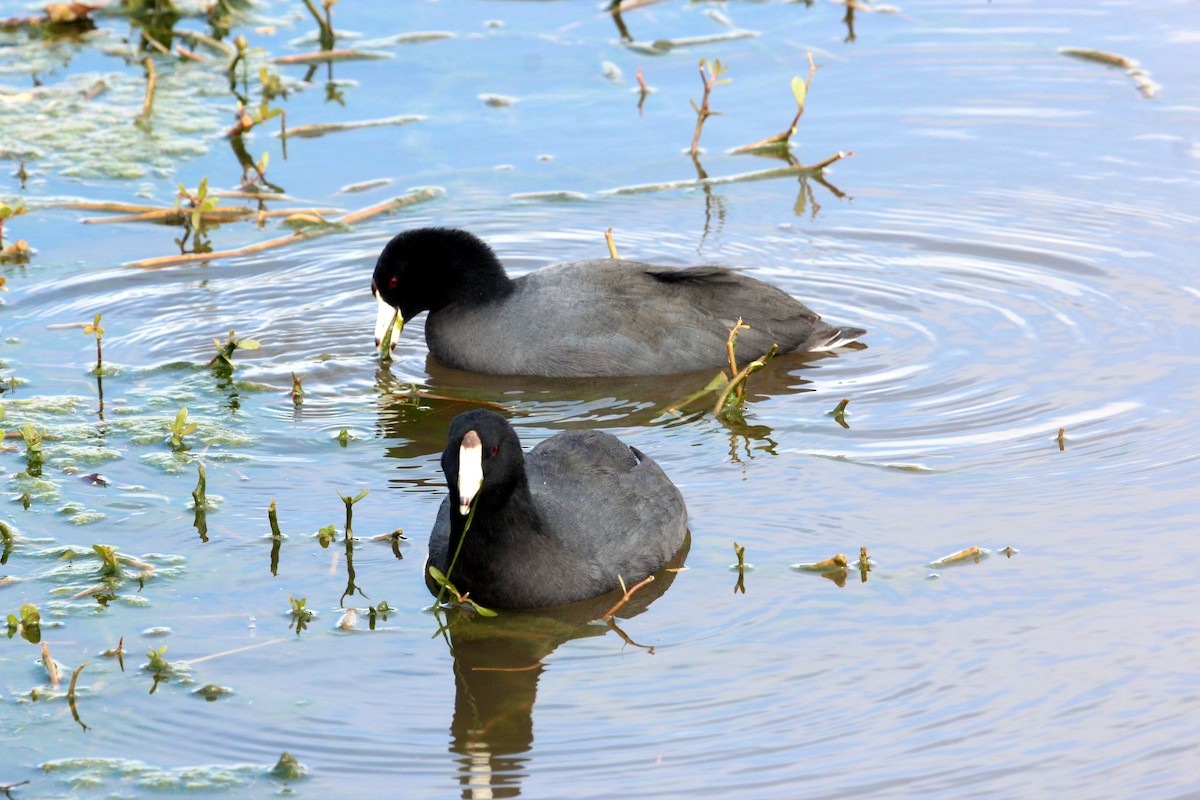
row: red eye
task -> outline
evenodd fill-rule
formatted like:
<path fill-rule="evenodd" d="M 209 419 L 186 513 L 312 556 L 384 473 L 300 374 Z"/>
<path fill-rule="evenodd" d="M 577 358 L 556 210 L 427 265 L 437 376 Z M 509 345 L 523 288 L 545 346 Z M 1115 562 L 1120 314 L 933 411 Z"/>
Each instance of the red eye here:
<path fill-rule="evenodd" d="M 394 276 L 389 279 L 388 285 L 390 289 L 395 289 L 398 285 L 398 278 Z"/>
<path fill-rule="evenodd" d="M 499 449 L 500 449 L 498 445 L 494 447 L 493 447 L 491 451 L 491 455 L 494 456 L 498 454 Z"/>

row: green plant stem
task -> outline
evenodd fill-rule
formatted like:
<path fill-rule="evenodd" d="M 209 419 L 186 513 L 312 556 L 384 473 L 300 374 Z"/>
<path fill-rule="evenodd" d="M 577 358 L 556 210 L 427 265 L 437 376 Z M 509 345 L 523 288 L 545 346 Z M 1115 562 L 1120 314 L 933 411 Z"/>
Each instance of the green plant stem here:
<path fill-rule="evenodd" d="M 455 552 L 447 569 L 444 575 L 446 582 L 440 586 L 438 595 L 435 600 L 435 607 L 439 607 L 448 582 L 449 583 L 453 569 L 457 561 L 467 534 L 473 521 L 478 501 L 478 493 L 472 502 L 470 510 L 457 546 Z"/>

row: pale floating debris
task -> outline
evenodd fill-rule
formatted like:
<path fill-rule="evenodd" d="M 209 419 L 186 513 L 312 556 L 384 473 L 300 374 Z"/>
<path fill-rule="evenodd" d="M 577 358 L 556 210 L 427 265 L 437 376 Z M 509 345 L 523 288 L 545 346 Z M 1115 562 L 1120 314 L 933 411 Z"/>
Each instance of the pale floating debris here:
<path fill-rule="evenodd" d="M 606 79 L 615 82 L 621 82 L 623 79 L 623 72 L 613 61 L 604 61 L 602 64 L 602 73 Z"/>
<path fill-rule="evenodd" d="M 361 41 L 360 47 L 371 49 L 384 48 L 399 45 L 419 44 L 455 38 L 455 34 L 447 31 L 427 31 L 399 34 L 381 38 Z"/>
<path fill-rule="evenodd" d="M 585 201 L 589 199 L 588 195 L 584 193 L 573 191 L 564 190 L 560 191 L 550 191 L 519 193 L 510 195 L 510 199 L 515 200 L 535 200 L 557 202 L 568 202 Z"/>
<path fill-rule="evenodd" d="M 727 16 L 717 9 L 706 9 L 703 13 L 715 22 L 729 28 L 734 28 L 734 24 Z"/>
<path fill-rule="evenodd" d="M 973 546 L 931 562 L 928 566 L 936 568 L 970 561 L 977 562 L 988 555 L 989 551 L 977 546 Z"/>
<path fill-rule="evenodd" d="M 1149 73 L 1140 67 L 1139 61 L 1121 55 L 1099 50 L 1083 48 L 1064 47 L 1057 50 L 1061 54 L 1083 60 L 1094 62 L 1123 69 L 1134 82 L 1140 93 L 1149 100 L 1155 97 L 1162 87 L 1150 78 Z"/>
<path fill-rule="evenodd" d="M 357 623 L 358 613 L 356 609 L 352 607 L 347 609 L 339 619 L 337 623 L 337 627 L 345 631 L 353 631 Z"/>
<path fill-rule="evenodd" d="M 756 31 L 745 29 L 735 29 L 723 33 L 670 39 L 661 39 L 650 42 L 627 42 L 626 47 L 633 50 L 651 55 L 660 55 L 679 49 L 758 37 L 760 33 Z"/>
<path fill-rule="evenodd" d="M 393 54 L 385 52 L 353 49 L 355 50 L 343 50 L 321 51 L 283 56 L 271 59 L 270 63 L 282 65 L 305 65 L 313 63 L 329 63 L 360 60 L 380 60 L 393 58 Z"/>
<path fill-rule="evenodd" d="M 342 187 L 334 194 L 340 194 L 357 193 L 392 184 L 394 181 L 390 178 L 380 178 L 349 184 Z"/>
<path fill-rule="evenodd" d="M 799 165 L 790 166 L 737 174 L 729 176 L 688 179 L 683 180 L 625 186 L 598 192 L 602 195 L 631 194 L 715 185 L 763 180 L 794 175 L 812 170 L 812 168 Z"/>
<path fill-rule="evenodd" d="M 488 93 L 478 94 L 477 98 L 490 107 L 509 107 L 517 103 L 518 99 L 514 97 Z"/>
<path fill-rule="evenodd" d="M 21 103 L 25 103 L 33 101 L 37 96 L 34 92 L 30 91 L 23 91 L 25 92 L 9 93 L 0 94 L 0 103 L 10 105 Z"/>
<path fill-rule="evenodd" d="M 329 133 L 373 127 L 406 125 L 426 119 L 425 115 L 401 115 L 387 118 L 340 123 L 324 123 L 298 126 L 287 130 L 287 136 L 297 138 L 316 138 Z M 279 137 L 281 132 L 274 132 L 272 136 Z"/>
<path fill-rule="evenodd" d="M 844 554 L 838 554 L 823 561 L 812 563 L 805 563 L 793 565 L 792 569 L 798 571 L 822 573 L 844 570 L 848 568 L 848 562 Z"/>
<path fill-rule="evenodd" d="M 308 33 L 293 39 L 288 42 L 289 46 L 298 47 L 313 44 L 319 44 L 321 32 L 318 28 Z M 361 39 L 365 34 L 360 32 L 338 29 L 334 31 L 334 41 Z"/>

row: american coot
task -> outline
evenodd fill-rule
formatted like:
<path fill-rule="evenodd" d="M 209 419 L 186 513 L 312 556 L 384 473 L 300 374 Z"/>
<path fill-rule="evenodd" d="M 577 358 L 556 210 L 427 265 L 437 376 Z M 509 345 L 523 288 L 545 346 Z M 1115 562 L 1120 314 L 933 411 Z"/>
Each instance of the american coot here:
<path fill-rule="evenodd" d="M 463 534 L 472 498 L 477 506 L 450 579 L 458 589 L 486 606 L 501 608 L 536 608 L 560 605 L 592 598 L 618 588 L 622 579 L 628 587 L 658 570 L 682 548 L 687 536 L 687 515 L 682 495 L 654 460 L 609 434 L 598 431 L 568 431 L 549 438 L 524 455 L 517 434 L 507 421 L 491 411 L 475 410 L 455 417 L 441 461 L 449 492 L 441 506 L 429 542 L 429 563 L 446 573 Z M 427 575 L 427 584 L 435 595 L 438 588 Z"/>
<path fill-rule="evenodd" d="M 440 363 L 463 370 L 494 374 L 560 376 L 657 375 L 718 368 L 728 363 L 726 337 L 739 316 L 751 327 L 740 334 L 736 354 L 743 363 L 763 355 L 776 342 L 781 352 L 829 350 L 854 341 L 866 333 L 863 329 L 830 325 L 800 302 L 775 287 L 727 268 L 716 266 L 680 268 L 609 259 L 564 262 L 511 280 L 488 245 L 464 230 L 423 227 L 398 234 L 384 247 L 375 267 L 372 286 L 379 308 L 375 331 L 377 347 L 398 311 L 400 324 L 423 311 L 429 311 L 425 327 L 429 349 Z"/>

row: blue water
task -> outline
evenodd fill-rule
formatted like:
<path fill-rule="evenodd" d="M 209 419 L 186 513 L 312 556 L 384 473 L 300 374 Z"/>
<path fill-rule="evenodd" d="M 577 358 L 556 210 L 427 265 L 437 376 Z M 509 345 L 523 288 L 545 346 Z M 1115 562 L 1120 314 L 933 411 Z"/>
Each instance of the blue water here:
<path fill-rule="evenodd" d="M 28 479 L 24 442 L 10 435 L 0 461 L 15 544 L 0 568 L 0 616 L 37 604 L 44 638 L 68 677 L 52 690 L 37 645 L 0 638 L 0 785 L 30 780 L 14 797 L 221 796 L 404 797 L 1183 797 L 1200 792 L 1195 564 L 1198 322 L 1200 15 L 1191 3 L 955 3 L 921 0 L 854 14 L 852 40 L 840 4 L 662 2 L 621 15 L 636 43 L 746 29 L 760 35 L 651 55 L 628 44 L 599 4 L 483 2 L 334 5 L 334 26 L 368 40 L 428 30 L 453 36 L 417 44 L 375 44 L 393 57 L 332 66 L 344 105 L 326 101 L 330 71 L 283 65 L 288 126 L 425 114 L 423 121 L 289 140 L 286 160 L 272 122 L 246 144 L 296 204 L 358 209 L 424 185 L 444 188 L 443 196 L 311 241 L 247 256 L 145 271 L 127 262 L 177 252 L 181 228 L 136 223 L 83 225 L 101 213 L 46 207 L 64 197 L 172 204 L 178 182 L 233 189 L 243 173 L 223 135 L 235 110 L 221 58 L 197 66 L 155 55 L 163 88 L 154 128 L 174 154 L 139 178 L 75 177 L 98 130 L 28 160 L 23 191 L 12 158 L 0 177 L 0 199 L 22 198 L 32 210 L 4 227 L 37 249 L 28 265 L 5 265 L 0 350 L 6 432 L 29 420 L 48 432 L 41 484 Z M 664 410 L 707 378 L 569 382 L 466 376 L 428 360 L 418 318 L 387 367 L 372 353 L 369 273 L 379 249 L 397 230 L 424 224 L 460 225 L 488 240 L 512 273 L 605 253 L 609 226 L 622 257 L 673 264 L 726 262 L 779 285 L 833 320 L 868 327 L 867 348 L 813 360 L 781 359 L 753 378 L 744 428 L 706 417 L 678 423 Z M 473 400 L 504 405 L 527 446 L 565 428 L 602 426 L 654 456 L 688 500 L 692 537 L 685 570 L 657 584 L 614 630 L 587 621 L 603 611 L 448 618 L 440 634 L 421 575 L 427 533 L 444 491 L 437 461 L 450 419 Z M 128 22 L 103 16 L 94 32 L 36 71 L 44 95 L 0 104 L 0 150 L 12 152 L 39 130 L 31 111 L 68 108 L 65 120 L 132 119 L 141 109 L 144 67 L 122 57 Z M 715 88 L 698 163 L 713 178 L 785 165 L 725 151 L 780 131 L 792 117 L 791 76 L 807 74 L 806 51 L 820 63 L 791 152 L 803 164 L 853 150 L 824 174 L 620 195 L 619 187 L 696 178 L 689 155 L 700 57 L 728 63 L 733 83 Z M 300 3 L 269 3 L 235 26 L 263 56 L 311 50 L 312 20 Z M 11 32 L 0 37 L 0 97 L 30 91 L 33 45 Z M 99 585 L 97 542 L 155 568 L 129 567 L 106 606 L 80 591 Z M 1059 54 L 1069 46 L 1134 57 L 1160 90 L 1148 99 L 1124 70 Z M 863 547 L 874 567 L 836 581 L 791 568 Z M 232 249 L 287 233 L 245 221 L 208 231 L 214 250 Z M 263 348 L 237 352 L 231 378 L 204 367 L 231 327 Z M 53 325 L 87 321 L 103 311 L 105 376 L 97 387 L 92 337 Z M 199 461 L 219 502 L 200 528 L 189 505 Z M 182 406 L 200 426 L 177 455 L 165 428 Z M 162 647 L 180 672 L 156 685 L 144 653 Z M 341 499 L 370 489 L 354 509 L 350 577 Z M 318 613 L 300 635 L 290 628 L 289 594 Z M 308 770 L 300 780 L 268 774 L 284 750 Z M 273 557 L 266 507 L 274 499 L 285 535 Z M 111 89 L 82 105 L 72 93 L 103 75 Z M 71 672 L 86 660 L 76 691 L 77 723 L 63 694 Z M 987 553 L 946 567 L 932 562 L 974 545 Z M 736 592 L 735 540 L 753 566 Z M 134 139 L 111 121 L 112 148 L 132 153 Z M 370 628 L 366 609 L 385 600 L 395 610 Z M 209 703 L 192 691 L 210 683 L 233 690 Z M 339 188 L 382 177 L 391 184 L 346 195 Z M 323 549 L 314 534 L 332 523 L 339 538 Z M 654 90 L 638 108 L 637 67 Z M 491 108 L 478 95 L 510 95 L 515 104 Z M 292 372 L 303 378 L 303 403 L 291 402 Z M 101 654 L 124 639 L 124 665 Z M 828 414 L 847 397 L 846 429 Z M 571 199 L 527 199 L 534 192 L 572 192 Z M 412 387 L 459 401 L 411 397 Z M 374 540 L 401 527 L 401 544 Z"/>

